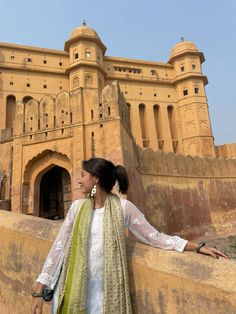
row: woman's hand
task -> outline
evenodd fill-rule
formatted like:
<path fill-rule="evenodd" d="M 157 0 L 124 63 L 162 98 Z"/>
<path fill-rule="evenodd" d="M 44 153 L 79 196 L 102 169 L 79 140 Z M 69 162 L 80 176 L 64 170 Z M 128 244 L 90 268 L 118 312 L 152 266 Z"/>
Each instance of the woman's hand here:
<path fill-rule="evenodd" d="M 214 247 L 209 247 L 203 246 L 199 251 L 199 253 L 206 254 L 204 255 L 209 255 L 215 258 L 219 259 L 219 257 L 223 257 L 229 259 L 229 257 L 220 251 L 218 250 Z"/>
<path fill-rule="evenodd" d="M 32 298 L 31 309 L 31 314 L 42 314 L 43 305 L 43 301 L 44 302 L 42 297 L 34 297 Z"/>
<path fill-rule="evenodd" d="M 34 297 L 32 298 L 31 309 L 31 314 L 42 314 L 43 305 L 44 301 L 42 297 Z M 32 290 L 37 293 L 42 293 L 42 292 L 45 287 L 46 286 L 42 284 L 37 282 Z"/>
<path fill-rule="evenodd" d="M 229 257 L 220 251 L 218 250 L 214 247 L 209 247 L 205 246 L 205 243 L 202 243 L 199 247 L 199 245 L 193 242 L 189 241 L 188 241 L 184 249 L 184 250 L 189 251 L 196 251 L 197 249 L 197 253 L 199 253 L 211 256 L 218 259 L 220 257 L 226 258 L 229 259 Z M 200 250 L 199 248 L 200 246 Z"/>

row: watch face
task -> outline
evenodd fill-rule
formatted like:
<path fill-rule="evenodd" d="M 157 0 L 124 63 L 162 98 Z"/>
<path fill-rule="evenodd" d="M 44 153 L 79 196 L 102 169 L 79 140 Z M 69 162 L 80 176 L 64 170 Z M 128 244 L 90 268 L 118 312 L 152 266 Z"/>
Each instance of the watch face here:
<path fill-rule="evenodd" d="M 43 295 L 43 299 L 46 301 L 51 301 L 53 297 L 54 290 L 53 290 L 46 288 L 45 288 L 42 293 Z"/>

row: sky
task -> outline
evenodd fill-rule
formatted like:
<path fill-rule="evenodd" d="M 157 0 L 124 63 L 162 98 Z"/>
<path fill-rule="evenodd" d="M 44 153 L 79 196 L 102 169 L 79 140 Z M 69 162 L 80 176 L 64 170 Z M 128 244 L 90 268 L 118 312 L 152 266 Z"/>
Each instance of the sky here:
<path fill-rule="evenodd" d="M 106 55 L 139 59 L 167 62 L 172 48 L 184 37 L 185 41 L 193 41 L 204 54 L 206 60 L 202 67 L 203 74 L 207 76 L 209 82 L 206 89 L 212 129 L 216 145 L 228 143 L 236 143 L 236 101 L 235 97 L 236 85 L 235 77 L 236 71 L 236 64 L 235 60 L 236 52 L 236 0 L 145 0 L 121 0 L 117 1 L 107 0 L 18 0 L 0 0 L 0 42 L 4 42 L 63 50 L 65 42 L 69 37 L 73 29 L 80 26 L 84 19 L 89 26 L 95 29 L 107 48 Z"/>

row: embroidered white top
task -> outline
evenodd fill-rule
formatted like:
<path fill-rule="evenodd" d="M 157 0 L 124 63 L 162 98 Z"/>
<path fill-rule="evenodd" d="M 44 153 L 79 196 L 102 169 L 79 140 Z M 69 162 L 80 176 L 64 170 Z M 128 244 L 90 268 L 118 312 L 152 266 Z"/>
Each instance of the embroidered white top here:
<path fill-rule="evenodd" d="M 93 211 L 92 223 L 89 240 L 88 259 L 88 275 L 87 306 L 87 313 L 102 313 L 103 293 L 103 218 L 104 208 L 100 208 Z M 134 204 L 127 200 L 121 198 L 121 206 L 123 211 L 124 223 L 124 227 L 128 229 L 134 234 L 136 238 L 143 242 L 152 246 L 168 250 L 175 250 L 181 252 L 183 251 L 187 241 L 177 236 L 170 236 L 159 232 L 152 226 L 149 223 L 144 216 Z M 77 200 L 73 202 L 54 243 L 47 257 L 41 273 L 36 281 L 41 283 L 53 289 L 57 282 L 59 276 L 64 254 L 66 244 L 73 227 L 77 210 L 77 208 L 80 208 L 84 200 Z"/>

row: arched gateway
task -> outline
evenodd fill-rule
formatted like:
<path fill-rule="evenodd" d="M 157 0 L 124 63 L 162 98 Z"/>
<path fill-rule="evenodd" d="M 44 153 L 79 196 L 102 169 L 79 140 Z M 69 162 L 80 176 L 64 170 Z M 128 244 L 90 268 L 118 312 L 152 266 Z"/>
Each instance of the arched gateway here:
<path fill-rule="evenodd" d="M 29 161 L 25 168 L 22 198 L 23 212 L 37 216 L 50 219 L 57 219 L 64 218 L 70 206 L 72 198 L 71 193 L 71 166 L 68 157 L 60 153 L 49 150 L 46 150 Z"/>
<path fill-rule="evenodd" d="M 45 218 L 53 219 L 57 218 L 59 219 L 64 217 L 70 205 L 71 201 L 71 183 L 70 176 L 68 171 L 58 166 L 55 166 L 49 170 L 42 176 L 41 181 L 39 187 L 40 191 L 39 196 L 39 216 Z"/>

